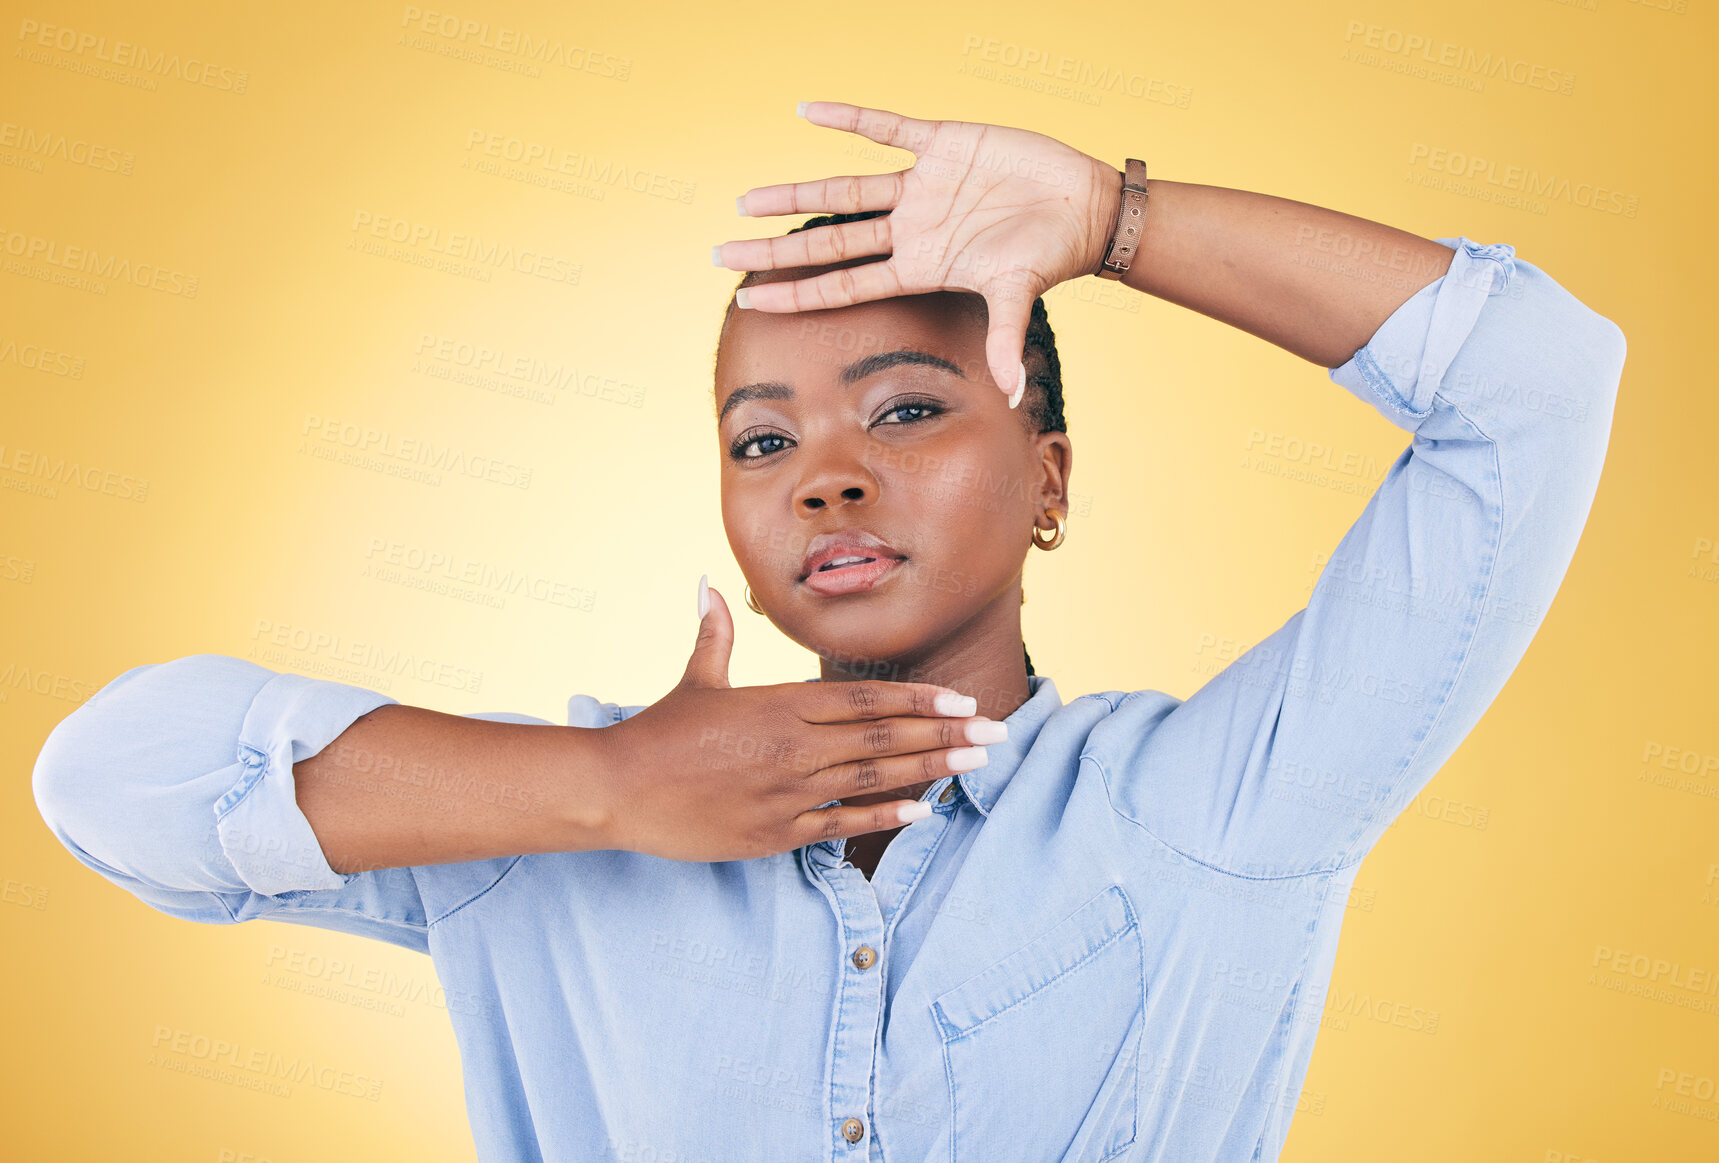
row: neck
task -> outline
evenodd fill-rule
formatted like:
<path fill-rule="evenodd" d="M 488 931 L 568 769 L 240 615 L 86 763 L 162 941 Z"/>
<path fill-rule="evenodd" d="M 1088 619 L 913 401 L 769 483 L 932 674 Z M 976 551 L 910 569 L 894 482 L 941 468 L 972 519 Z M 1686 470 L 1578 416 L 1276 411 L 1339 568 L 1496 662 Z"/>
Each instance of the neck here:
<path fill-rule="evenodd" d="M 973 696 L 977 704 L 976 715 L 997 720 L 1004 719 L 1031 698 L 1020 626 L 1020 579 L 950 635 L 907 654 L 855 664 L 820 657 L 820 679 L 825 682 L 876 680 L 928 683 Z"/>

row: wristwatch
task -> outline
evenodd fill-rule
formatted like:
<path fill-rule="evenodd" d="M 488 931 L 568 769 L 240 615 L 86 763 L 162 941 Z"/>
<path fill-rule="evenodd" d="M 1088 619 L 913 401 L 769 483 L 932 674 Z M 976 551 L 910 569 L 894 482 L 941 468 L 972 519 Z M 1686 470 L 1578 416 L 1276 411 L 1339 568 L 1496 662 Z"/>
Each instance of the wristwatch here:
<path fill-rule="evenodd" d="M 1100 269 L 1096 272 L 1099 277 L 1120 280 L 1127 272 L 1141 240 L 1148 193 L 1146 163 L 1139 159 L 1127 158 L 1125 171 L 1118 171 L 1123 183 L 1122 194 L 1116 227 Z"/>

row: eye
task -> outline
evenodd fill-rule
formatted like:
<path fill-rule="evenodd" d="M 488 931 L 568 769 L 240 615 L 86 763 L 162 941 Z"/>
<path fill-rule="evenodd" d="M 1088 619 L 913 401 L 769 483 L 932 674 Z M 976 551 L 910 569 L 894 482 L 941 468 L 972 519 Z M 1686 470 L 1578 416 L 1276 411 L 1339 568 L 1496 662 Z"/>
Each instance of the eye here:
<path fill-rule="evenodd" d="M 883 414 L 884 418 L 906 411 L 916 411 L 923 414 L 908 419 L 895 421 L 896 424 L 913 423 L 929 418 L 946 411 L 939 402 L 925 397 L 914 397 L 895 401 L 888 405 Z M 885 422 L 881 418 L 879 423 Z"/>
<path fill-rule="evenodd" d="M 778 433 L 749 429 L 738 436 L 730 445 L 729 452 L 734 459 L 758 459 L 770 453 L 764 452 L 755 454 L 745 451 L 750 447 L 771 440 L 781 441 L 787 439 Z"/>
<path fill-rule="evenodd" d="M 910 397 L 892 401 L 881 414 L 877 424 L 887 426 L 897 426 L 922 422 L 947 411 L 941 402 L 927 397 Z M 787 442 L 789 438 L 766 429 L 750 428 L 739 434 L 729 446 L 729 455 L 736 460 L 763 459 L 780 450 L 784 446 L 764 447 L 770 441 Z M 886 419 L 905 412 L 920 413 L 904 419 L 890 420 Z M 760 446 L 758 451 L 749 451 L 756 446 Z"/>

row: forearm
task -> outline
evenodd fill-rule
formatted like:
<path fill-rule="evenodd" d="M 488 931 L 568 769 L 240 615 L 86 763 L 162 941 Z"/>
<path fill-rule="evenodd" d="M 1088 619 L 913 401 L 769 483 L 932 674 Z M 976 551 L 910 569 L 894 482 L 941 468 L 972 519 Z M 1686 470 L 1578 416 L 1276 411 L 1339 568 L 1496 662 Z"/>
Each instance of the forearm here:
<path fill-rule="evenodd" d="M 599 803 L 607 754 L 598 730 L 473 719 L 405 705 L 385 705 L 359 717 L 317 755 L 293 764 L 296 798 L 333 870 L 344 873 L 405 866 L 451 863 L 538 852 L 591 850 L 607 847 L 605 814 Z"/>
<path fill-rule="evenodd" d="M 1292 200 L 1234 189 L 1151 179 L 1141 247 L 1123 280 L 1124 284 L 1230 324 L 1327 368 L 1344 364 L 1407 299 L 1446 273 L 1453 252 L 1436 242 L 1383 224 Z"/>

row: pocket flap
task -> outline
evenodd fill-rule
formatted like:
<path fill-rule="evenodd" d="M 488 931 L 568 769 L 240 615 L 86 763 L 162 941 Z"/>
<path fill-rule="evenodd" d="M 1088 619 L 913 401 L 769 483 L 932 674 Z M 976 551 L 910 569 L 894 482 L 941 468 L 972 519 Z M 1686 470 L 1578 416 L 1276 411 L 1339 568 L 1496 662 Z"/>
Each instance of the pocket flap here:
<path fill-rule="evenodd" d="M 940 995 L 932 1004 L 947 1039 L 958 1037 L 1018 1003 L 1091 958 L 1137 925 L 1133 909 L 1121 887 L 1112 885 L 1085 903 L 1062 921 L 989 968 Z"/>

